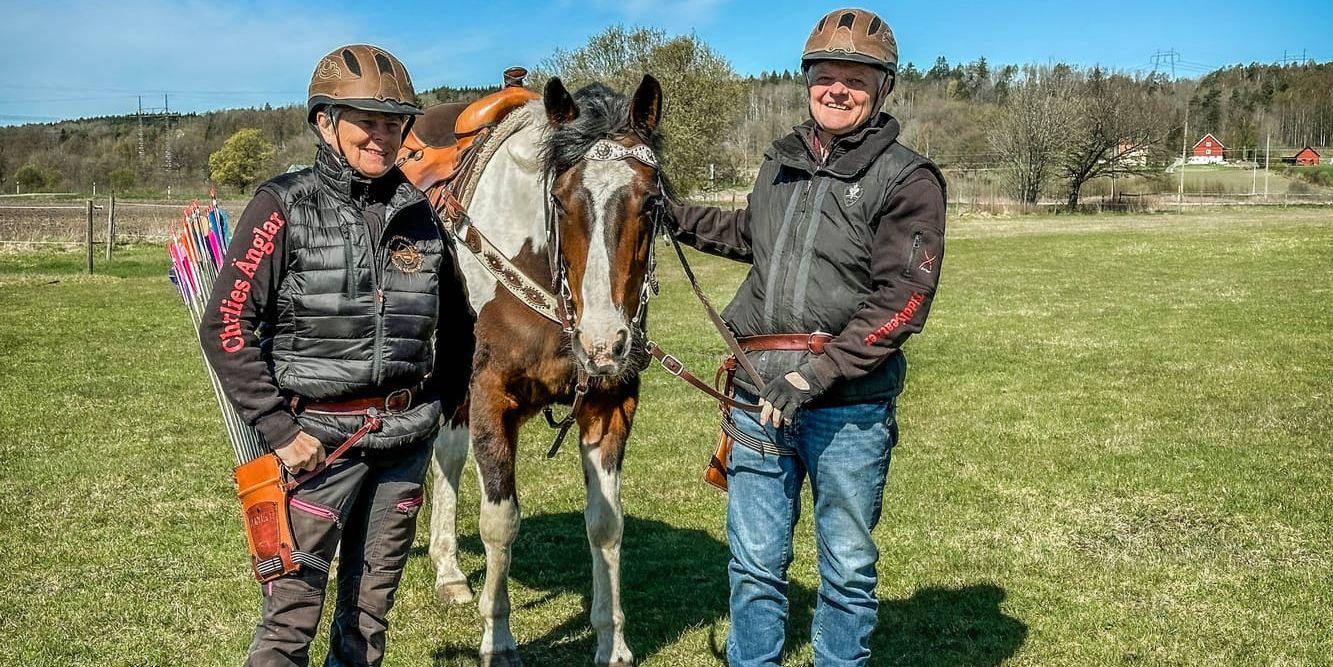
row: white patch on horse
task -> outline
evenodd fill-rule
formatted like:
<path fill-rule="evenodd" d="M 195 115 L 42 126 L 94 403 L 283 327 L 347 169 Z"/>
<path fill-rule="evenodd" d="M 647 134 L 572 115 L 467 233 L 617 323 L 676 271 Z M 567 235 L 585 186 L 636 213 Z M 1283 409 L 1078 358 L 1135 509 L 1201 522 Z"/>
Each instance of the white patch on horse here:
<path fill-rule="evenodd" d="M 432 500 L 430 523 L 429 555 L 436 569 L 435 591 L 442 602 L 458 603 L 470 601 L 473 596 L 465 576 L 459 565 L 457 557 L 456 520 L 459 481 L 469 448 L 469 434 L 467 428 L 441 428 L 433 446 L 432 469 L 433 473 Z"/>
<path fill-rule="evenodd" d="M 483 632 L 480 648 L 483 664 L 487 664 L 491 656 L 513 656 L 517 651 L 517 645 L 510 626 L 510 599 L 507 587 L 508 572 L 512 557 L 512 545 L 519 529 L 520 511 L 516 501 L 509 498 L 496 503 L 483 499 L 480 512 L 479 531 L 485 550 L 486 560 L 485 580 L 478 604 L 483 623 Z M 479 482 L 484 479 L 478 470 Z M 482 493 L 484 499 L 485 491 L 483 486 Z"/>
<path fill-rule="evenodd" d="M 536 252 L 543 252 L 546 246 L 545 201 L 541 187 L 533 187 L 534 183 L 541 184 L 541 153 L 549 135 L 542 101 L 538 100 L 514 112 L 528 116 L 525 126 L 505 141 L 481 173 L 468 212 L 473 224 L 503 253 L 512 260 L 529 241 Z M 467 284 L 471 304 L 476 312 L 495 297 L 498 285 L 493 275 L 461 244 L 457 244 L 460 266 Z"/>
<path fill-rule="evenodd" d="M 612 209 L 620 199 L 617 194 L 632 183 L 636 172 L 623 161 L 589 161 L 584 164 L 583 184 L 590 196 L 592 220 L 587 258 L 581 288 L 583 306 L 579 315 L 578 327 L 582 336 L 595 343 L 605 343 L 608 348 L 613 344 L 619 332 L 628 326 L 625 316 L 615 304 L 612 297 L 612 265 L 607 240 L 608 221 L 614 213 Z"/>
<path fill-rule="evenodd" d="M 607 470 L 602 464 L 602 449 L 596 445 L 583 442 L 580 448 L 586 488 L 585 525 L 593 563 L 593 596 L 590 619 L 596 633 L 598 645 L 594 664 L 633 664 L 634 658 L 624 639 L 625 616 L 621 605 L 620 584 L 620 559 L 623 534 L 623 510 L 620 494 L 620 469 Z"/>

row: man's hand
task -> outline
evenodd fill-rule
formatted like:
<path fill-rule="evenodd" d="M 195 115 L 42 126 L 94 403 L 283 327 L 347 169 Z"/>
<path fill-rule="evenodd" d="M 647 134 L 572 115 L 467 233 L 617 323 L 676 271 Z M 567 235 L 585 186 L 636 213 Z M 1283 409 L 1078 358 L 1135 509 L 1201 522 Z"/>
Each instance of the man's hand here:
<path fill-rule="evenodd" d="M 804 375 L 798 371 L 791 371 L 782 378 L 769 383 L 760 396 L 761 415 L 759 420 L 761 426 L 770 423 L 775 427 L 781 426 L 784 422 L 789 423 L 796 409 L 818 396 L 822 392 L 814 389 Z"/>
<path fill-rule="evenodd" d="M 303 431 L 301 431 L 289 442 L 275 449 L 274 452 L 288 469 L 293 473 L 308 470 L 312 470 L 325 458 L 324 449 L 319 440 Z"/>

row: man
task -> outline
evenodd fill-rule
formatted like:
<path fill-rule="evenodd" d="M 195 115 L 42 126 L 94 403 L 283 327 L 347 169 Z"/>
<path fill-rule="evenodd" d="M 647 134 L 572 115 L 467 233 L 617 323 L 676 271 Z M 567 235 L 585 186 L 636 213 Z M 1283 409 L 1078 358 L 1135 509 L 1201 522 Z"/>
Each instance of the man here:
<path fill-rule="evenodd" d="M 821 580 L 811 633 L 816 665 L 863 665 L 870 659 L 869 640 L 877 619 L 877 549 L 870 533 L 878 522 L 891 449 L 899 437 L 894 412 L 907 367 L 901 345 L 924 326 L 938 280 L 943 252 L 946 201 L 943 177 L 933 163 L 898 143 L 899 122 L 878 110 L 894 86 L 898 46 L 883 19 L 863 9 L 835 10 L 820 20 L 808 39 L 802 58 L 811 118 L 768 149 L 746 208 L 732 213 L 709 207 L 672 205 L 677 237 L 701 250 L 753 265 L 724 315 L 763 378 L 736 376 L 737 396 L 763 406 L 759 415 L 732 409 L 730 419 L 741 436 L 730 453 L 728 517 L 731 629 L 726 652 L 731 666 L 778 665 L 785 638 L 787 577 L 803 479 L 810 478 Z"/>
<path fill-rule="evenodd" d="M 432 208 L 394 163 L 418 107 L 408 73 L 394 55 L 373 46 L 349 44 L 320 59 L 308 89 L 308 119 L 320 140 L 314 167 L 276 177 L 261 186 L 241 218 L 201 326 L 204 350 L 229 398 L 293 474 L 317 470 L 326 455 L 364 425 L 377 424 L 356 446 L 297 488 L 289 498 L 292 533 L 300 569 L 263 584 L 262 618 L 255 631 L 247 666 L 305 665 L 320 618 L 330 562 L 339 554 L 337 596 L 326 666 L 381 664 L 388 615 L 414 537 L 430 447 L 442 418 L 452 418 L 463 400 L 471 370 L 474 319 L 451 242 L 444 238 Z"/>

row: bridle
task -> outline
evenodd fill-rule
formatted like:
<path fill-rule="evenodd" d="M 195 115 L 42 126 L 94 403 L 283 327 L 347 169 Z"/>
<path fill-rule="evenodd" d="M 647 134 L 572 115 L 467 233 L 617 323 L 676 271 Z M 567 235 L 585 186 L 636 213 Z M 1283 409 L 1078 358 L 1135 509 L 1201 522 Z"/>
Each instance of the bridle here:
<path fill-rule="evenodd" d="M 544 182 L 548 260 L 555 297 L 556 313 L 570 349 L 571 356 L 575 355 L 576 317 L 568 269 L 562 250 L 560 223 L 564 211 L 553 191 L 554 181 L 560 176 L 552 169 Z M 665 210 L 661 198 L 656 198 L 648 214 L 651 225 L 646 267 L 637 305 L 629 324 L 628 357 L 633 358 L 635 349 L 644 346 L 647 341 L 645 319 L 649 301 L 657 293 L 655 245 Z M 659 165 L 656 155 L 646 143 L 626 147 L 609 139 L 599 139 L 567 170 L 584 161 L 606 162 L 632 159 L 652 168 L 660 193 L 662 184 Z M 548 457 L 554 456 L 568 431 L 574 423 L 576 414 L 590 386 L 592 378 L 584 364 L 575 359 L 576 378 L 574 402 L 568 415 L 562 420 L 556 420 L 549 405 L 542 411 L 549 425 L 559 431 L 548 453 Z"/>
<path fill-rule="evenodd" d="M 557 174 L 552 170 L 543 181 L 545 226 L 548 236 L 548 263 L 552 278 L 550 286 L 543 286 L 517 267 L 472 224 L 466 210 L 448 183 L 439 190 L 438 207 L 445 230 L 460 241 L 496 279 L 498 283 L 530 309 L 561 327 L 573 357 L 576 315 L 568 273 L 561 249 L 559 218 L 564 213 L 552 190 Z M 658 235 L 666 232 L 664 219 L 666 215 L 665 190 L 656 155 L 645 142 L 627 147 L 608 139 L 600 139 L 592 145 L 578 161 L 607 161 L 633 159 L 653 168 L 659 193 L 648 213 L 652 226 L 644 278 L 639 291 L 639 301 L 630 323 L 629 357 L 633 358 L 636 348 L 645 351 L 670 374 L 681 379 L 725 406 L 758 413 L 761 406 L 736 400 L 689 372 L 678 358 L 667 353 L 647 337 L 645 318 L 649 301 L 659 290 L 656 274 L 655 242 Z M 758 382 L 762 381 L 738 343 L 701 288 L 678 241 L 671 234 L 666 233 L 696 297 L 704 307 L 714 325 L 741 367 Z M 549 405 L 543 409 L 547 424 L 558 431 L 547 455 L 553 458 L 573 424 L 593 379 L 584 365 L 575 359 L 576 378 L 573 404 L 566 418 L 557 421 Z"/>
<path fill-rule="evenodd" d="M 572 346 L 574 342 L 576 312 L 573 307 L 572 292 L 568 277 L 568 267 L 564 261 L 559 224 L 564 212 L 553 191 L 553 184 L 559 174 L 552 172 L 544 182 L 546 201 L 545 221 L 548 235 L 548 259 L 556 301 L 556 311 L 563 330 Z M 655 199 L 649 214 L 651 227 L 646 269 L 639 291 L 639 300 L 630 322 L 630 344 L 647 339 L 644 321 L 649 300 L 658 290 L 656 278 L 655 240 L 660 230 L 665 207 L 660 199 Z M 652 169 L 660 191 L 661 179 L 657 158 L 651 148 L 641 142 L 629 148 L 608 139 L 602 139 L 594 143 L 579 161 L 613 161 L 635 159 Z"/>

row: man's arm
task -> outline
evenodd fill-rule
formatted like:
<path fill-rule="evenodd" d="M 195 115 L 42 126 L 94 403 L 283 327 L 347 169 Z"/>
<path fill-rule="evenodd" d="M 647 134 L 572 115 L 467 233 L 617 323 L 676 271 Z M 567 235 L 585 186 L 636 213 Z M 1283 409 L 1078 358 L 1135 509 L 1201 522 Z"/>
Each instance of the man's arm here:
<path fill-rule="evenodd" d="M 911 336 L 923 329 L 937 287 L 944 250 L 946 204 L 942 187 L 934 173 L 926 168 L 918 168 L 904 183 L 897 193 L 885 204 L 873 242 L 871 267 L 876 286 L 849 323 L 825 348 L 824 354 L 810 359 L 798 372 L 820 390 L 826 390 L 837 382 L 859 378 L 871 372 Z"/>
<path fill-rule="evenodd" d="M 746 208 L 729 212 L 716 207 L 677 203 L 668 199 L 668 212 L 675 222 L 675 228 L 669 231 L 680 241 L 706 253 L 746 263 L 753 263 L 748 222 L 748 195 Z"/>
<path fill-rule="evenodd" d="M 472 371 L 472 364 L 475 347 L 475 327 L 476 317 L 470 303 L 454 245 L 447 235 L 444 239 L 444 256 L 439 276 L 439 312 L 436 329 L 435 358 L 430 383 L 441 398 L 445 423 L 458 420 L 458 411 L 465 401 Z"/>
<path fill-rule="evenodd" d="M 277 198 L 262 191 L 247 206 L 234 230 L 234 234 L 202 318 L 199 334 L 205 357 L 216 373 L 223 390 L 242 418 L 257 429 L 271 449 L 276 449 L 292 441 L 300 431 L 297 421 L 287 410 L 267 359 L 259 348 L 260 326 L 271 317 L 286 264 L 286 217 Z"/>

